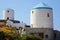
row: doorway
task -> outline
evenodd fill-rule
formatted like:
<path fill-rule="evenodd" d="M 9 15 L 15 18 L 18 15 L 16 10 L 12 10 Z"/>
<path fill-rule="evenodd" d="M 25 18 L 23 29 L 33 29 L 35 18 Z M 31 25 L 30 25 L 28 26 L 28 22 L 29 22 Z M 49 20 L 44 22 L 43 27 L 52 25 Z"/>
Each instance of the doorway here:
<path fill-rule="evenodd" d="M 44 33 L 39 33 L 40 38 L 44 38 Z"/>

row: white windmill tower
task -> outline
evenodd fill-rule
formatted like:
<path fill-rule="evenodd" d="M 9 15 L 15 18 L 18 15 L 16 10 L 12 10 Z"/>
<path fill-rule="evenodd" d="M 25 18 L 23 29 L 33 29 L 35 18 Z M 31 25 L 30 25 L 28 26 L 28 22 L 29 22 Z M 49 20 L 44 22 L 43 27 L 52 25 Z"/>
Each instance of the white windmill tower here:
<path fill-rule="evenodd" d="M 7 20 L 6 19 L 14 20 L 14 10 L 12 9 L 7 9 L 3 11 L 3 19 Z"/>
<path fill-rule="evenodd" d="M 45 40 L 53 40 L 53 13 L 52 8 L 48 6 L 44 3 L 41 3 L 39 4 L 31 10 L 30 22 L 31 28 L 36 28 L 41 30 L 38 30 L 39 32 L 43 33 L 44 39 Z M 41 32 L 41 31 L 42 31 L 43 32 Z M 47 38 L 46 39 L 46 37 L 47 37 Z"/>

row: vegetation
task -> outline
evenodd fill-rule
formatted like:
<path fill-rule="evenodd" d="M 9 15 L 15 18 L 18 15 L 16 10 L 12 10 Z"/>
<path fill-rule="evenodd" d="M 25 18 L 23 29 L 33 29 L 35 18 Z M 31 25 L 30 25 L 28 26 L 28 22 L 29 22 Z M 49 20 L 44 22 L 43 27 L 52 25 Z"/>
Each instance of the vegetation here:
<path fill-rule="evenodd" d="M 3 40 L 4 36 L 4 32 L 0 32 L 0 40 Z"/>
<path fill-rule="evenodd" d="M 43 40 L 38 36 L 33 35 L 27 34 L 29 35 L 21 35 L 23 36 L 19 39 L 24 40 Z"/>
<path fill-rule="evenodd" d="M 12 27 L 11 27 L 7 25 L 0 27 L 0 40 L 7 40 L 5 39 L 14 40 L 42 40 L 40 37 L 32 35 L 28 34 L 30 35 L 24 35 L 20 36 L 20 35 L 17 31 L 16 33 L 17 29 Z"/>
<path fill-rule="evenodd" d="M 19 40 L 20 38 L 18 32 L 16 32 L 17 29 L 6 25 L 1 27 L 0 28 L 0 40 L 4 40 L 5 38 L 9 38 L 11 40 Z"/>

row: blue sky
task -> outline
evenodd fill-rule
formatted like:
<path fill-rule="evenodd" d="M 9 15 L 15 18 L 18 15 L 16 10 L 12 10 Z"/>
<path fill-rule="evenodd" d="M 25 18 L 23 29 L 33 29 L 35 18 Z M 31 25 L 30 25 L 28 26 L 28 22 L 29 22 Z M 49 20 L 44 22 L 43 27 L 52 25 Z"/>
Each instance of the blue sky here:
<path fill-rule="evenodd" d="M 2 12 L 3 14 L 3 10 L 9 8 L 14 9 L 15 13 L 15 19 L 18 20 L 22 21 L 29 25 L 30 23 L 30 12 L 32 8 L 41 2 L 43 2 L 52 7 L 53 9 L 53 13 L 54 15 L 53 16 L 54 20 L 53 18 L 54 24 L 54 29 L 56 30 L 60 30 L 60 0 L 0 0 L 0 18 L 1 20 L 3 16 Z"/>

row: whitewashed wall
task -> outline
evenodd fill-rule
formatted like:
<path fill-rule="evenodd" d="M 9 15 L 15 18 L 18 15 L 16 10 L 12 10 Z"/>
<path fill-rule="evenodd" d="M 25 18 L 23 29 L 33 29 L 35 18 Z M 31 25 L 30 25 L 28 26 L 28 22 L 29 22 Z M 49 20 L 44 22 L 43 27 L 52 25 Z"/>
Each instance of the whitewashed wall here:
<path fill-rule="evenodd" d="M 7 9 L 3 11 L 3 19 L 5 19 L 6 20 L 8 16 L 10 18 L 8 19 L 14 20 L 14 10 L 12 9 Z M 8 11 L 9 11 L 9 12 L 8 13 Z"/>
<path fill-rule="evenodd" d="M 35 9 L 37 10 L 32 10 L 31 12 L 30 21 L 31 28 L 53 28 L 53 13 L 51 9 Z M 49 12 L 49 18 L 47 15 Z M 32 12 L 33 11 L 33 14 Z"/>
<path fill-rule="evenodd" d="M 8 20 L 6 24 L 7 25 L 18 28 L 21 27 L 25 27 L 26 24 L 24 23 L 13 23 L 12 21 Z"/>

